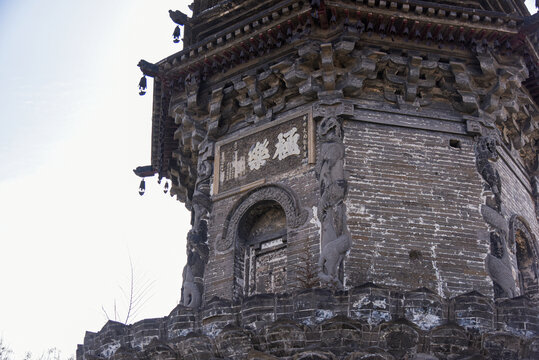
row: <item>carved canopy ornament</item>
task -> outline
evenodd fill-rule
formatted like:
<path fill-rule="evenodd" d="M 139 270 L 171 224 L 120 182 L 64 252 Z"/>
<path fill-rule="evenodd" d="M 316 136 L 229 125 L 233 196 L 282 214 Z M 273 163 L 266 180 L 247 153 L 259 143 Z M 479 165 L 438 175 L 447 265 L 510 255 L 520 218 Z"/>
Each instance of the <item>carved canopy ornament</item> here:
<path fill-rule="evenodd" d="M 520 285 L 520 294 L 525 295 L 535 302 L 539 302 L 539 268 L 538 245 L 535 237 L 526 221 L 523 217 L 517 215 L 513 215 L 510 220 L 509 235 L 509 243 L 510 249 L 516 258 L 516 264 L 519 274 L 518 284 Z"/>
<path fill-rule="evenodd" d="M 217 251 L 224 251 L 229 250 L 237 237 L 239 223 L 243 217 L 252 206 L 261 201 L 275 201 L 282 207 L 286 215 L 287 227 L 292 228 L 297 228 L 303 224 L 307 219 L 308 213 L 300 205 L 299 201 L 292 190 L 286 188 L 280 185 L 265 185 L 251 191 L 241 198 L 236 204 L 225 221 L 223 233 L 221 238 L 217 239 L 215 246 Z"/>
<path fill-rule="evenodd" d="M 538 257 L 537 248 L 537 242 L 535 237 L 528 224 L 524 218 L 516 214 L 511 217 L 509 227 L 509 246 L 512 252 L 516 254 L 516 238 L 519 230 L 529 242 L 533 252 L 536 259 Z"/>

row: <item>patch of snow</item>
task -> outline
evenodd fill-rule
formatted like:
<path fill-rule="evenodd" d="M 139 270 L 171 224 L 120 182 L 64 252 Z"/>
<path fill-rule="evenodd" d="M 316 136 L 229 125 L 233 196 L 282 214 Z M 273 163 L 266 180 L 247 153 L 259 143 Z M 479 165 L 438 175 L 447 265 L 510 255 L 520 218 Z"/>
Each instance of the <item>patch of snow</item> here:
<path fill-rule="evenodd" d="M 387 304 L 386 299 L 380 299 L 372 301 L 374 308 L 383 309 L 387 309 Z"/>
<path fill-rule="evenodd" d="M 471 317 L 473 318 L 457 318 L 457 324 L 464 328 L 468 330 L 481 330 L 481 328 L 478 323 L 477 318 Z"/>
<path fill-rule="evenodd" d="M 429 313 L 418 311 L 409 310 L 408 313 L 411 314 L 412 322 L 419 326 L 423 330 L 429 330 L 441 324 L 441 319 L 439 316 Z"/>
<path fill-rule="evenodd" d="M 371 325 L 377 325 L 383 322 L 387 322 L 391 320 L 391 316 L 389 312 L 383 311 L 375 311 L 377 310 L 373 311 L 372 312 L 371 316 L 367 319 L 367 322 Z"/>
<path fill-rule="evenodd" d="M 438 269 L 436 258 L 437 258 L 436 251 L 436 246 L 432 244 L 431 248 L 431 252 L 432 260 L 431 260 L 433 268 L 434 269 L 437 282 L 437 292 L 440 297 L 443 297 L 443 288 L 444 284 L 439 267 Z"/>
<path fill-rule="evenodd" d="M 112 342 L 113 343 L 108 344 L 106 348 L 101 352 L 101 356 L 107 358 L 108 358 L 114 355 L 116 351 L 120 348 L 121 345 L 119 340 L 117 339 Z"/>
<path fill-rule="evenodd" d="M 219 323 L 211 323 L 211 324 L 203 326 L 203 331 L 204 335 L 206 335 L 211 338 L 214 338 L 219 335 L 222 330 L 221 324 Z"/>
<path fill-rule="evenodd" d="M 376 262 L 380 256 L 379 250 L 380 248 L 380 243 L 377 241 L 375 244 L 375 245 L 371 260 L 371 263 L 369 267 L 368 274 L 372 275 L 374 277 L 376 274 L 375 264 Z"/>
<path fill-rule="evenodd" d="M 380 311 L 388 308 L 388 303 L 387 305 L 386 299 L 373 299 L 369 296 L 365 296 L 352 304 L 353 308 L 355 308 L 354 312 L 357 318 L 366 320 L 370 325 L 377 325 L 383 322 L 391 321 L 391 316 L 388 311 Z M 372 304 L 372 307 L 368 306 Z"/>
<path fill-rule="evenodd" d="M 321 238 L 321 223 L 318 217 L 317 212 L 318 210 L 316 206 L 313 206 L 312 209 L 312 213 L 313 215 L 309 222 L 314 225 L 316 226 L 319 235 Z"/>
<path fill-rule="evenodd" d="M 506 331 L 516 335 L 525 337 L 526 338 L 531 338 L 535 336 L 535 334 L 533 331 L 521 329 L 516 329 L 506 325 L 507 326 L 504 326 Z"/>
<path fill-rule="evenodd" d="M 179 337 L 182 336 L 185 336 L 191 332 L 193 331 L 190 329 L 183 329 L 179 331 L 175 334 Z"/>
<path fill-rule="evenodd" d="M 364 297 L 353 303 L 352 306 L 355 308 L 362 308 L 362 307 L 367 305 L 370 304 L 370 299 L 368 296 L 364 296 Z"/>
<path fill-rule="evenodd" d="M 334 317 L 334 315 L 333 311 L 329 310 L 317 309 L 315 313 L 315 321 L 316 323 L 320 323 L 324 321 Z"/>

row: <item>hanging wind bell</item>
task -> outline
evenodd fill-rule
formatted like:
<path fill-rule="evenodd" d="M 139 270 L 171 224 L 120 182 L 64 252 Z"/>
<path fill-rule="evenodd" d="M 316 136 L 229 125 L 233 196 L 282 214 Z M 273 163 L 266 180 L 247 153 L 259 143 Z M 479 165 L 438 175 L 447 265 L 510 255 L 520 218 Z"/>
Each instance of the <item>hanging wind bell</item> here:
<path fill-rule="evenodd" d="M 179 43 L 180 41 L 181 31 L 179 26 L 176 26 L 174 30 L 173 35 L 174 40 L 172 41 L 175 43 Z"/>
<path fill-rule="evenodd" d="M 145 181 L 143 177 L 142 179 L 139 186 L 139 194 L 140 196 L 144 195 L 145 191 Z"/>
<path fill-rule="evenodd" d="M 167 182 L 166 181 L 164 187 L 163 192 L 166 194 L 168 192 L 169 188 L 169 183 Z"/>
<path fill-rule="evenodd" d="M 139 83 L 139 95 L 143 95 L 146 93 L 147 83 L 146 77 L 147 76 L 143 75 L 140 80 Z"/>

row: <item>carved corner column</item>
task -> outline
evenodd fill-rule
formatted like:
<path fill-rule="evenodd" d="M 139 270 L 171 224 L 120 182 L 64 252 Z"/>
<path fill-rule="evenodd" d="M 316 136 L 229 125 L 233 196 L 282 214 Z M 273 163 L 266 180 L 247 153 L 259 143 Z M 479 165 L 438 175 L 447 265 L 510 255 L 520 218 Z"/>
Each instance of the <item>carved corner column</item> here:
<path fill-rule="evenodd" d="M 181 302 L 184 306 L 192 308 L 198 308 L 202 301 L 204 274 L 209 255 L 209 247 L 207 243 L 207 219 L 212 207 L 211 194 L 211 181 L 213 173 L 214 143 L 209 141 L 207 136 L 198 146 L 197 171 L 197 177 L 194 190 L 191 201 L 191 218 L 192 228 L 189 232 L 187 238 L 187 263 L 184 268 L 183 273 L 183 281 Z"/>
<path fill-rule="evenodd" d="M 201 306 L 204 289 L 204 275 L 209 256 L 209 249 L 207 235 L 208 226 L 207 221 L 212 208 L 211 191 L 211 185 L 213 173 L 214 149 L 214 139 L 219 131 L 219 122 L 220 118 L 219 111 L 222 100 L 222 88 L 217 89 L 212 93 L 212 97 L 207 105 L 208 109 L 203 108 L 198 102 L 199 85 L 196 77 L 186 79 L 186 101 L 182 106 L 184 113 L 190 114 L 189 118 L 191 122 L 190 126 L 185 126 L 182 120 L 182 127 L 177 131 L 181 133 L 181 141 L 184 146 L 183 153 L 191 155 L 189 159 L 190 166 L 185 177 L 193 178 L 189 182 L 192 187 L 187 192 L 188 201 L 186 203 L 191 212 L 191 223 L 192 227 L 187 236 L 187 263 L 184 268 L 181 300 L 181 304 L 190 308 L 197 308 Z"/>
<path fill-rule="evenodd" d="M 316 175 L 319 182 L 320 196 L 318 204 L 318 212 L 321 225 L 321 251 L 319 259 L 319 278 L 322 285 L 342 289 L 343 285 L 343 261 L 351 246 L 351 237 L 347 222 L 345 199 L 348 185 L 345 177 L 344 166 L 345 149 L 343 141 L 343 130 L 341 120 L 337 113 L 341 113 L 345 106 L 338 101 L 332 106 L 327 107 L 322 105 L 315 109 L 318 114 L 325 113 L 318 125 L 319 151 L 316 166 Z"/>
<path fill-rule="evenodd" d="M 531 181 L 532 185 L 532 193 L 535 205 L 535 210 L 536 218 L 539 222 L 539 180 L 538 176 L 534 176 Z"/>
<path fill-rule="evenodd" d="M 511 298 L 520 295 L 517 285 L 518 281 L 514 276 L 514 259 L 510 252 L 508 244 L 509 228 L 508 222 L 502 214 L 502 203 L 501 196 L 502 186 L 499 173 L 495 166 L 499 157 L 497 151 L 498 139 L 492 135 L 479 137 L 475 147 L 476 163 L 476 167 L 483 180 L 483 195 L 485 203 L 481 205 L 481 213 L 489 228 L 490 253 L 486 256 L 485 261 L 486 269 L 494 284 L 494 293 L 495 297 L 507 297 Z"/>

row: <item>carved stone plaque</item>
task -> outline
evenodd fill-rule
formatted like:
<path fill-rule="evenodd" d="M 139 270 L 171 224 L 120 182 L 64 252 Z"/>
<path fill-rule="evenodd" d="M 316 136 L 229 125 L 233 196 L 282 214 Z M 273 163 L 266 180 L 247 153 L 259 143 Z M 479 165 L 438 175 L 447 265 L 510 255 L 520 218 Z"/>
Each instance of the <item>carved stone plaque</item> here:
<path fill-rule="evenodd" d="M 305 164 L 314 162 L 313 158 L 314 152 L 314 133 L 311 113 L 304 113 L 291 117 L 287 117 L 258 127 L 252 130 L 231 138 L 216 143 L 215 167 L 213 189 L 213 195 L 249 188 L 251 185 L 259 183 L 268 177 L 293 170 Z"/>

